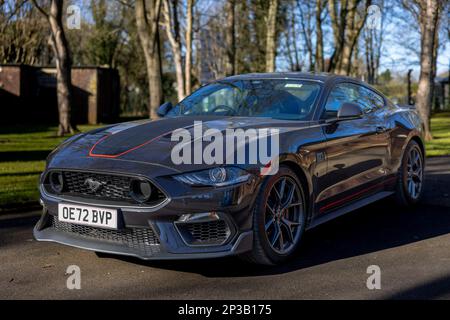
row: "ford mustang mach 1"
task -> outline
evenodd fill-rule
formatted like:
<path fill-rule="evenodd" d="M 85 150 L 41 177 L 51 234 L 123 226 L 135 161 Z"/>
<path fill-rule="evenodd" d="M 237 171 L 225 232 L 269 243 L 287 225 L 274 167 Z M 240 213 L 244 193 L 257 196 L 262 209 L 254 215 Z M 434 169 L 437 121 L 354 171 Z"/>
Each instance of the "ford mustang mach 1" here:
<path fill-rule="evenodd" d="M 144 259 L 186 259 L 219 257 L 237 255 L 255 263 L 271 265 L 280 263 L 293 255 L 301 242 L 304 232 L 327 221 L 386 197 L 394 197 L 401 206 L 409 206 L 419 202 L 423 188 L 424 164 L 423 125 L 415 108 L 395 105 L 379 91 L 361 81 L 348 77 L 326 74 L 294 73 L 241 74 L 215 81 L 202 87 L 176 105 L 165 103 L 158 110 L 161 119 L 136 121 L 111 125 L 69 138 L 50 154 L 40 181 L 40 191 L 43 213 L 34 230 L 35 239 L 42 241 L 50 241 L 100 252 L 134 256 Z M 178 129 L 193 130 L 194 121 L 201 121 L 204 130 L 251 129 L 277 128 L 279 137 L 278 170 L 273 174 L 261 175 L 261 165 L 245 161 L 233 164 L 201 163 L 174 163 L 171 157 L 176 142 L 170 136 Z"/>

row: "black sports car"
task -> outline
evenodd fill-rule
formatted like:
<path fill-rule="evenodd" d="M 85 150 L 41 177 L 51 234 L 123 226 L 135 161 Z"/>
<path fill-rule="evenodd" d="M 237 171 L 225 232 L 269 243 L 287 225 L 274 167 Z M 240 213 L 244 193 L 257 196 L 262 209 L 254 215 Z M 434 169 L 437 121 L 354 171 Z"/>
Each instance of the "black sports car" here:
<path fill-rule="evenodd" d="M 36 240 L 57 242 L 94 251 L 136 256 L 143 259 L 191 259 L 238 255 L 259 264 L 276 264 L 291 256 L 298 246 L 305 231 L 329 220 L 383 198 L 393 195 L 401 205 L 413 205 L 419 200 L 423 189 L 424 147 L 422 140 L 423 126 L 414 108 L 403 108 L 395 105 L 375 89 L 353 78 L 327 74 L 289 73 L 239 75 L 226 78 L 202 87 L 174 107 L 168 102 L 159 108 L 161 119 L 154 121 L 138 121 L 118 124 L 70 137 L 48 156 L 46 168 L 39 181 L 43 213 L 34 230 Z M 216 148 L 213 161 L 201 157 L 209 142 L 221 140 L 220 134 L 231 130 L 244 132 L 243 148 L 249 152 L 235 162 L 217 161 L 221 148 Z M 253 140 L 260 147 L 264 135 L 251 135 L 257 131 L 276 129 L 278 147 L 267 163 L 251 161 L 257 149 L 247 149 Z M 265 167 L 275 167 L 275 171 L 264 174 Z M 188 139 L 180 146 L 179 138 Z M 207 138 L 208 132 L 215 136 Z M 193 132 L 194 137 L 185 137 Z"/>

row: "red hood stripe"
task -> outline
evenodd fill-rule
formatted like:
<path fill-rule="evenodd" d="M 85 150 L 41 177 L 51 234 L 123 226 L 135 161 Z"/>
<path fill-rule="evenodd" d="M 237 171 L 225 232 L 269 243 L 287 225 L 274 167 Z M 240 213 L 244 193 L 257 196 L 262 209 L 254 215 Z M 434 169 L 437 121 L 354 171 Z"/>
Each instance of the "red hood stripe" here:
<path fill-rule="evenodd" d="M 89 156 L 91 157 L 110 158 L 116 158 L 122 156 L 126 154 L 142 147 L 174 131 L 172 130 L 173 131 L 166 132 L 143 143 L 120 153 L 112 155 L 106 154 L 98 154 L 93 152 L 97 145 L 108 138 L 108 137 L 112 136 L 112 134 L 108 134 L 100 138 L 91 148 L 89 152 Z"/>

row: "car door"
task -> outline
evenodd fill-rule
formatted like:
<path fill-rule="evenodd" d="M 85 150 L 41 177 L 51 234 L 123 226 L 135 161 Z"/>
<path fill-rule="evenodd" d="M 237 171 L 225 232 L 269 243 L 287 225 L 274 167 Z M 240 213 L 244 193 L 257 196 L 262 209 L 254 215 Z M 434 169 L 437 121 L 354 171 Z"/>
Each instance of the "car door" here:
<path fill-rule="evenodd" d="M 361 85 L 354 83 L 345 82 L 336 84 L 330 92 L 323 111 L 322 118 L 325 123 L 322 127 L 327 141 L 326 145 L 325 156 L 327 163 L 327 172 L 322 183 L 322 191 L 318 196 L 317 201 L 319 208 L 319 215 L 325 214 L 348 204 L 353 201 L 374 193 L 383 188 L 383 183 L 386 171 L 388 152 L 388 139 L 384 123 L 384 114 L 382 110 L 384 99 L 373 91 Z M 363 109 L 363 116 L 358 119 L 339 121 L 333 121 L 336 117 L 340 106 L 345 102 L 357 103 Z"/>

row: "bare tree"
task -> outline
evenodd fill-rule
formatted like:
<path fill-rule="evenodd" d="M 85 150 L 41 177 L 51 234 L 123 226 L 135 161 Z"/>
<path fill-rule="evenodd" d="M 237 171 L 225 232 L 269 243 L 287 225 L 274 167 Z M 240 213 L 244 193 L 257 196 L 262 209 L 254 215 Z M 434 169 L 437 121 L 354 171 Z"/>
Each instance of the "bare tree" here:
<path fill-rule="evenodd" d="M 297 47 L 297 41 L 295 23 L 295 15 L 293 10 L 291 16 L 291 21 L 288 21 L 288 24 L 284 30 L 285 46 L 284 46 L 289 63 L 290 67 L 290 71 L 302 71 L 303 64 L 300 60 L 299 53 L 300 53 Z"/>
<path fill-rule="evenodd" d="M 384 5 L 384 0 L 380 0 L 378 3 L 381 8 L 381 12 L 380 20 L 378 25 L 371 28 L 364 28 L 362 40 L 363 38 L 364 51 L 365 63 L 368 83 L 373 84 L 377 84 L 377 78 L 379 70 L 384 36 L 385 30 L 385 25 L 386 13 L 389 9 L 393 9 Z"/>
<path fill-rule="evenodd" d="M 186 96 L 192 92 L 192 55 L 193 47 L 192 43 L 193 37 L 193 13 L 195 2 L 195 0 L 187 0 L 186 28 L 186 46 L 185 79 L 185 86 Z"/>
<path fill-rule="evenodd" d="M 429 141 L 432 137 L 430 123 L 430 117 L 432 101 L 436 59 L 437 58 L 436 47 L 437 36 L 440 14 L 443 7 L 443 1 L 439 0 L 403 0 L 404 7 L 411 12 L 413 16 L 417 19 L 420 27 L 421 38 L 420 49 L 420 72 L 417 95 L 416 96 L 416 106 L 424 122 L 425 132 L 425 139 Z"/>
<path fill-rule="evenodd" d="M 354 49 L 361 31 L 364 25 L 367 15 L 367 7 L 371 4 L 371 0 L 347 0 L 339 2 L 336 0 L 331 0 L 328 2 L 333 32 L 334 44 L 334 50 L 329 62 L 328 71 L 342 74 L 349 75 L 351 70 L 351 61 Z M 360 12 L 357 11 L 361 8 Z"/>
<path fill-rule="evenodd" d="M 303 1 L 297 0 L 297 6 L 299 10 L 300 14 L 300 18 L 299 20 L 304 41 L 304 46 L 306 50 L 308 56 L 309 62 L 309 70 L 311 71 L 315 69 L 315 62 L 314 58 L 315 58 L 313 42 L 314 23 L 315 21 L 314 16 L 314 12 L 316 8 L 313 3 L 308 1 L 302 4 Z M 294 44 L 295 42 L 295 37 L 294 38 Z M 295 21 L 294 24 L 295 27 Z"/>
<path fill-rule="evenodd" d="M 163 0 L 163 7 L 164 25 L 170 45 L 171 45 L 175 69 L 177 85 L 177 90 L 178 100 L 182 100 L 185 96 L 185 87 L 183 70 L 182 53 L 182 46 L 180 34 L 180 25 L 178 17 L 178 0 Z"/>
<path fill-rule="evenodd" d="M 276 21 L 278 9 L 279 1 L 277 0 L 269 0 L 269 6 L 266 27 L 267 25 L 266 36 L 266 72 L 275 72 L 275 64 L 277 45 L 277 38 Z"/>
<path fill-rule="evenodd" d="M 159 22 L 161 10 L 161 0 L 136 0 L 135 5 L 135 13 L 137 29 L 140 40 L 144 53 L 146 63 L 150 98 L 149 101 L 149 115 L 151 119 L 155 119 L 158 117 L 156 111 L 163 101 L 162 83 L 161 66 L 161 62 L 159 42 Z"/>
<path fill-rule="evenodd" d="M 316 27 L 316 40 L 315 63 L 315 71 L 321 72 L 325 71 L 324 51 L 323 36 L 323 22 L 325 18 L 322 13 L 326 10 L 326 2 L 321 0 L 316 0 L 316 15 L 315 19 Z"/>
<path fill-rule="evenodd" d="M 29 64 L 29 65 L 40 64 L 46 64 L 43 52 L 46 52 L 48 47 L 48 41 L 47 33 L 42 31 L 46 26 L 46 21 L 40 17 L 42 15 L 31 6 L 26 5 L 28 0 L 15 1 L 9 1 L 7 2 L 0 0 L 0 63 Z"/>
<path fill-rule="evenodd" d="M 226 42 L 225 73 L 227 76 L 235 74 L 235 64 L 236 48 L 235 25 L 235 12 L 236 0 L 228 0 L 226 4 L 226 8 L 225 10 L 227 15 L 226 22 L 226 31 L 225 38 Z"/>
<path fill-rule="evenodd" d="M 63 4 L 63 0 L 51 0 L 50 5 L 50 10 L 48 11 L 38 4 L 36 0 L 33 1 L 34 6 L 39 10 L 49 23 L 51 31 L 50 43 L 53 50 L 56 62 L 57 92 L 57 96 L 59 119 L 58 136 L 62 136 L 66 134 L 71 134 L 75 132 L 71 122 L 72 100 L 71 69 L 72 63 L 69 49 L 64 30 L 62 20 Z"/>

